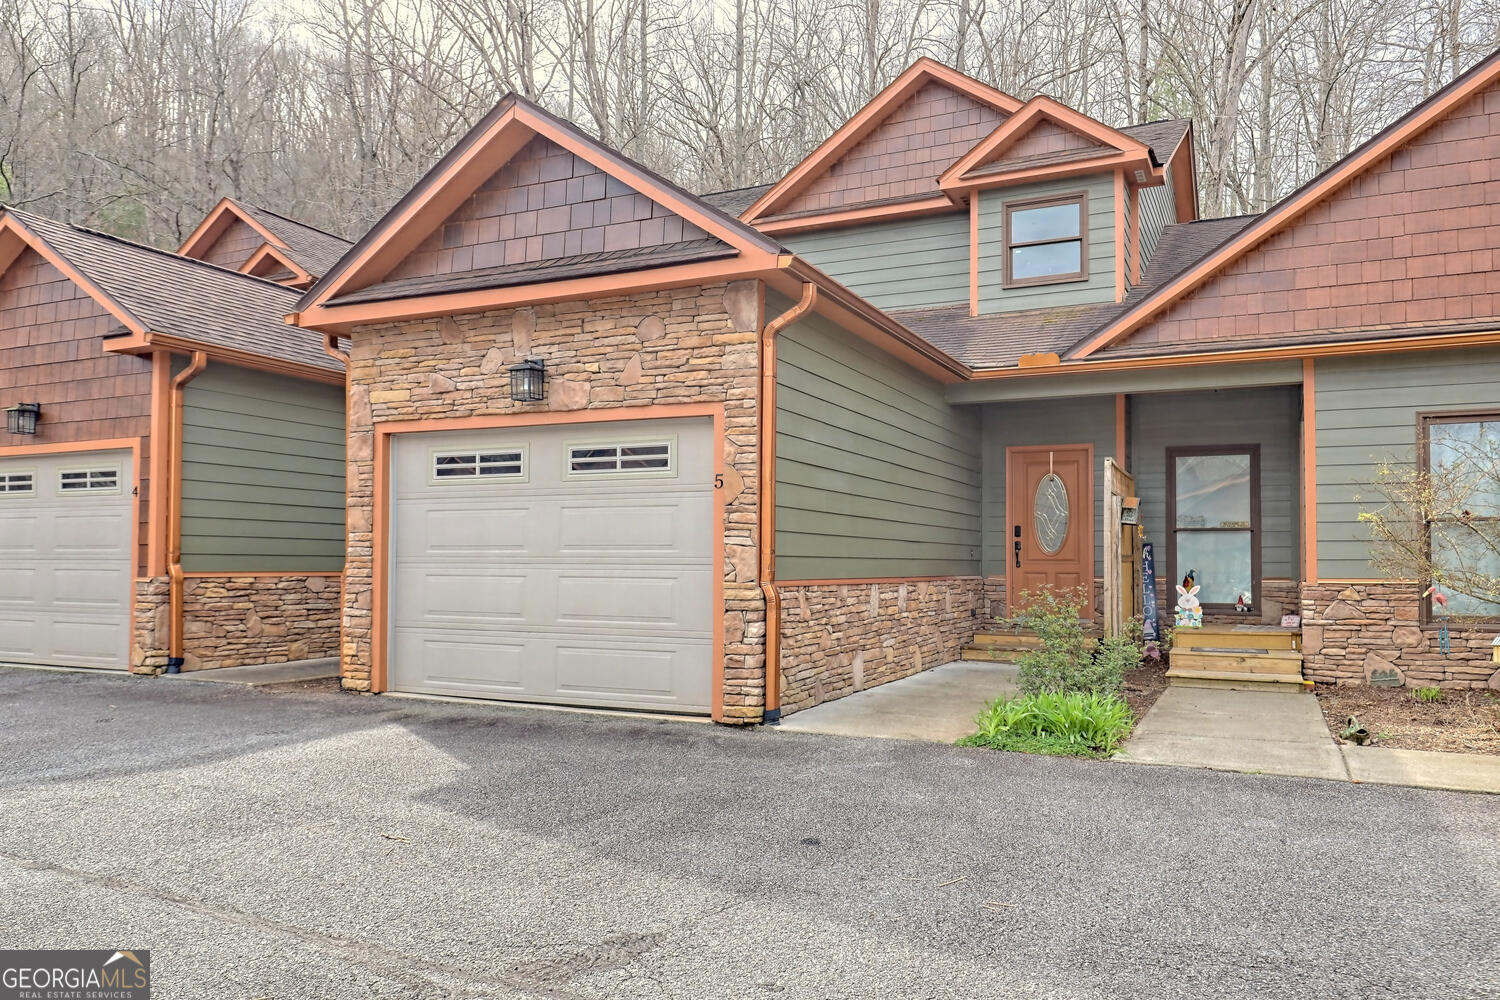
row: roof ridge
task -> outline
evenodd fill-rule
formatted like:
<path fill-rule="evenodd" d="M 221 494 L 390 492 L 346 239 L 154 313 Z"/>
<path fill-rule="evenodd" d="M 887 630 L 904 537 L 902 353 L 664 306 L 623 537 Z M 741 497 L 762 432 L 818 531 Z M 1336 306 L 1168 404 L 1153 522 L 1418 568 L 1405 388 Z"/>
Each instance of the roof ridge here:
<path fill-rule="evenodd" d="M 284 214 L 245 200 L 231 197 L 227 199 L 236 204 L 318 233 L 346 243 L 353 243 L 347 237 L 341 236 L 330 231 Z"/>

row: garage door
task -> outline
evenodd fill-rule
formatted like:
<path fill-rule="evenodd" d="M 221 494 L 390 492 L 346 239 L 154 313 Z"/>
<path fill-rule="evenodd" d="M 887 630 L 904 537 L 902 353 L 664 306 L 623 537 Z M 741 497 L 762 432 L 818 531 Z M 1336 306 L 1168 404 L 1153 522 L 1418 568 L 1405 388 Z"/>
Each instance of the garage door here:
<path fill-rule="evenodd" d="M 20 458 L 0 458 L 0 646 L 0 661 L 124 669 L 128 664 L 132 564 L 133 474 L 130 452 L 88 452 Z"/>
<path fill-rule="evenodd" d="M 709 420 L 683 420 L 583 424 L 493 431 L 398 435 L 393 451 L 390 688 L 398 691 L 705 713 L 711 699 L 713 598 L 713 433 Z"/>

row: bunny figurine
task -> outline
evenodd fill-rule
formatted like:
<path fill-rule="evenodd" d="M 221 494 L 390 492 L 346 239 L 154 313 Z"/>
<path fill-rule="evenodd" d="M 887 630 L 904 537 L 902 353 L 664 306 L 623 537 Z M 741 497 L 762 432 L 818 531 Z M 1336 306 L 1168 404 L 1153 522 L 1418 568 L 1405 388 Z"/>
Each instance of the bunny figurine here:
<path fill-rule="evenodd" d="M 1175 628 L 1202 628 L 1202 609 L 1197 595 L 1200 589 L 1199 585 L 1194 585 L 1190 590 L 1179 584 L 1177 588 L 1178 596 L 1175 617 Z"/>

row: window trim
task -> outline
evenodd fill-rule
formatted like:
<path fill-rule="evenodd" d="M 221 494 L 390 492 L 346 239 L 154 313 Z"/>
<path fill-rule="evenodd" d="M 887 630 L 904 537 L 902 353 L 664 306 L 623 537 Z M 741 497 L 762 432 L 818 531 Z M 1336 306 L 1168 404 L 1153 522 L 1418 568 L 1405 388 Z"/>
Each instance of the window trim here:
<path fill-rule="evenodd" d="M 1430 428 L 1433 424 L 1479 422 L 1500 422 L 1500 409 L 1472 408 L 1440 411 L 1417 411 L 1416 416 L 1416 438 L 1417 466 L 1419 475 L 1426 477 L 1431 472 L 1430 440 Z M 1433 625 L 1452 624 L 1478 628 L 1500 626 L 1500 615 L 1474 616 L 1460 616 L 1456 615 L 1438 616 L 1433 613 L 1431 596 L 1421 596 L 1419 600 L 1419 625 Z M 1432 522 L 1428 522 L 1424 535 L 1424 556 L 1428 562 L 1432 562 L 1431 535 Z M 1418 581 L 1417 586 L 1419 593 L 1426 591 L 1432 581 Z"/>
<path fill-rule="evenodd" d="M 653 437 L 581 438 L 564 441 L 562 448 L 563 480 L 603 480 L 676 478 L 678 474 L 678 435 L 673 434 Z M 615 469 L 575 471 L 572 467 L 572 453 L 575 448 L 635 447 L 666 445 L 668 465 L 660 469 Z"/>
<path fill-rule="evenodd" d="M 1258 612 L 1262 606 L 1262 545 L 1260 444 L 1256 443 L 1219 446 L 1179 446 L 1166 448 L 1167 482 L 1166 507 L 1166 532 L 1168 545 L 1166 562 L 1169 581 L 1174 587 L 1180 583 L 1181 573 L 1177 565 L 1177 533 L 1182 532 L 1218 532 L 1247 530 L 1220 528 L 1177 528 L 1176 523 L 1176 460 L 1180 457 L 1195 457 L 1248 454 L 1250 458 L 1250 496 L 1251 588 L 1252 610 Z M 1235 613 L 1235 604 L 1203 602 L 1201 606 L 1206 611 Z"/>
<path fill-rule="evenodd" d="M 11 470 L 0 474 L 6 476 L 19 476 L 23 475 L 29 478 L 30 485 L 29 489 L 22 491 L 13 491 L 8 489 L 0 490 L 0 500 L 12 498 L 28 498 L 37 496 L 37 470 L 33 468 L 25 468 Z"/>
<path fill-rule="evenodd" d="M 58 497 L 83 496 L 118 495 L 123 491 L 123 469 L 119 466 L 76 466 L 57 469 L 57 493 Z M 83 488 L 70 489 L 64 486 L 64 476 L 71 473 L 76 474 L 81 473 L 87 475 L 105 471 L 112 471 L 115 484 L 111 487 L 93 487 L 91 480 L 85 479 Z"/>
<path fill-rule="evenodd" d="M 427 462 L 428 484 L 434 486 L 473 485 L 505 483 L 528 483 L 531 465 L 528 444 L 510 441 L 510 443 L 486 443 L 481 445 L 457 447 L 433 447 L 428 450 Z M 520 472 L 513 474 L 501 474 L 441 477 L 437 475 L 436 462 L 439 457 L 474 455 L 478 456 L 489 452 L 517 452 L 520 457 Z"/>
<path fill-rule="evenodd" d="M 1003 206 L 1002 237 L 1002 288 L 1009 289 L 1086 281 L 1089 277 L 1088 193 L 1086 189 L 1063 194 L 1005 202 Z M 1013 212 L 1075 203 L 1079 210 L 1079 236 L 1014 243 L 1011 237 Z M 1012 276 L 1012 250 L 1020 248 L 1070 242 L 1076 241 L 1080 243 L 1080 269 L 1074 272 L 1017 279 Z"/>

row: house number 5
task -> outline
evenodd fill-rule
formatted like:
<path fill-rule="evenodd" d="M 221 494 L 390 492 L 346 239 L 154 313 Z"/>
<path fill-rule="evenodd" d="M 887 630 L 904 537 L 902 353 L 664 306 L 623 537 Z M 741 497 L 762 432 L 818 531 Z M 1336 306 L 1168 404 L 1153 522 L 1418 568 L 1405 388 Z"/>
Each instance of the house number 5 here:
<path fill-rule="evenodd" d="M 716 473 L 714 479 L 714 489 L 722 489 L 724 483 L 723 474 L 721 473 Z"/>

